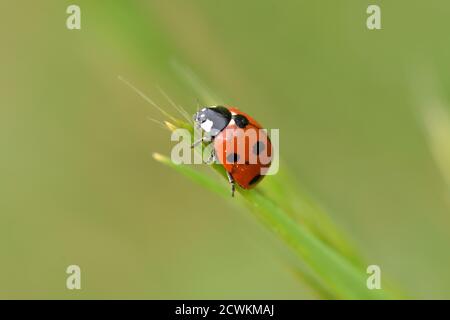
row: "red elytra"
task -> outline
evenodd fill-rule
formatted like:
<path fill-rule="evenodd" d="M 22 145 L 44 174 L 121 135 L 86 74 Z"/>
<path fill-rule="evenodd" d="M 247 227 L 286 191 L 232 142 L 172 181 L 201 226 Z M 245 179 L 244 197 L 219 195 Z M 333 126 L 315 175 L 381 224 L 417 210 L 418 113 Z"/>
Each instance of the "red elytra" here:
<path fill-rule="evenodd" d="M 224 167 L 238 185 L 245 189 L 250 189 L 256 186 L 264 177 L 264 171 L 270 167 L 272 154 L 272 145 L 270 139 L 259 123 L 247 114 L 235 108 L 226 107 L 232 114 L 232 119 L 225 128 L 218 133 L 214 138 L 213 143 L 217 159 Z M 236 116 L 245 118 L 248 122 L 243 126 L 240 122 L 240 127 L 236 123 L 238 118 Z"/>

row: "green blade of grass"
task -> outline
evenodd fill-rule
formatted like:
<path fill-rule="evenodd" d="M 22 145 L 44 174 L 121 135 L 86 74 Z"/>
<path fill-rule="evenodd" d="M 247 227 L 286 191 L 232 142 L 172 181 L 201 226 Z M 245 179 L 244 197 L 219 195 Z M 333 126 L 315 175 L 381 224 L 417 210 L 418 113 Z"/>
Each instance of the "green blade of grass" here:
<path fill-rule="evenodd" d="M 305 190 L 299 187 L 298 183 L 294 182 L 291 175 L 289 175 L 284 165 L 276 175 L 266 177 L 265 182 L 257 187 L 267 194 L 269 194 L 272 201 L 282 205 L 284 210 L 298 223 L 302 224 L 327 244 L 334 248 L 353 262 L 355 265 L 360 266 L 363 264 L 355 248 L 340 229 L 332 222 L 330 218 L 320 206 L 309 196 Z"/>
<path fill-rule="evenodd" d="M 384 290 L 369 290 L 365 284 L 368 276 L 363 268 L 358 268 L 349 260 L 327 244 L 302 225 L 296 222 L 279 206 L 258 190 L 246 190 L 238 189 L 240 195 L 233 199 L 249 207 L 256 217 L 264 223 L 270 230 L 291 247 L 296 255 L 306 263 L 309 268 L 313 270 L 322 283 L 334 297 L 342 299 L 384 299 L 395 298 L 392 294 Z M 230 199 L 230 192 L 229 187 L 210 176 L 185 165 L 174 165 L 168 157 L 155 153 L 154 158 L 158 161 L 172 168 L 208 189 Z"/>

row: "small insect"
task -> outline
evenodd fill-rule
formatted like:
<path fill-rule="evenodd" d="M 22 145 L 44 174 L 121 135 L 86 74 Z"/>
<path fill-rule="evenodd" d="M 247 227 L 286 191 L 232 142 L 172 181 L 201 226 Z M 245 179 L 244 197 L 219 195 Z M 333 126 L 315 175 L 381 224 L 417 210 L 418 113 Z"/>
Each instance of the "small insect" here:
<path fill-rule="evenodd" d="M 210 106 L 202 109 L 194 114 L 193 118 L 196 127 L 204 132 L 203 137 L 192 144 L 192 148 L 203 142 L 208 143 L 213 143 L 213 148 L 208 163 L 217 161 L 225 168 L 228 179 L 231 185 L 231 193 L 234 197 L 235 189 L 235 182 L 244 189 L 250 189 L 254 187 L 262 180 L 264 176 L 263 172 L 270 167 L 272 152 L 272 143 L 260 124 L 251 117 L 235 108 L 220 106 Z"/>

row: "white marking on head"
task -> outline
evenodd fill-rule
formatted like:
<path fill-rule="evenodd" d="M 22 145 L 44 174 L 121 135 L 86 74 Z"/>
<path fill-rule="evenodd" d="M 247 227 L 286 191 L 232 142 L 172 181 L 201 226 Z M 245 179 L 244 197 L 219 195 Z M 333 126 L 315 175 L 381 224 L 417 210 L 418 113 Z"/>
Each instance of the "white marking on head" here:
<path fill-rule="evenodd" d="M 209 120 L 204 121 L 201 125 L 201 128 L 206 132 L 210 132 L 212 128 L 213 124 L 213 121 L 212 121 L 208 119 Z"/>

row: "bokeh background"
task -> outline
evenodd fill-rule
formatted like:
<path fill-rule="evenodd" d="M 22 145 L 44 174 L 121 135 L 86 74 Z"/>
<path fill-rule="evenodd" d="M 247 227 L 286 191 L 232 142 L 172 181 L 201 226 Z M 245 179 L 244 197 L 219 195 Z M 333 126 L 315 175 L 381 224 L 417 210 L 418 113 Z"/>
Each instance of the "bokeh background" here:
<path fill-rule="evenodd" d="M 194 113 L 199 98 L 202 103 L 224 103 L 244 109 L 269 128 L 281 128 L 281 154 L 299 182 L 326 207 L 336 222 L 352 237 L 370 263 L 380 265 L 383 273 L 416 298 L 450 298 L 450 243 L 449 158 L 450 44 L 448 40 L 450 5 L 446 0 L 412 1 L 311 0 L 283 1 L 201 0 L 139 1 L 48 0 L 44 1 L 4 1 L 0 2 L 0 298 L 290 298 L 317 298 L 286 266 L 287 250 L 246 211 L 196 185 L 151 159 L 152 152 L 170 153 L 169 134 L 147 118 L 164 119 L 154 108 L 117 79 L 121 74 L 168 111 L 175 113 L 157 87 L 163 88 L 174 101 Z M 82 268 L 82 291 L 66 290 L 66 266 L 76 264 Z M 382 30 L 370 31 L 366 29 L 367 5 L 378 4 L 382 10 Z M 72 3 L 81 6 L 82 29 L 71 31 L 66 28 L 66 7 Z M 211 95 L 208 102 L 196 90 L 200 83 Z"/>

